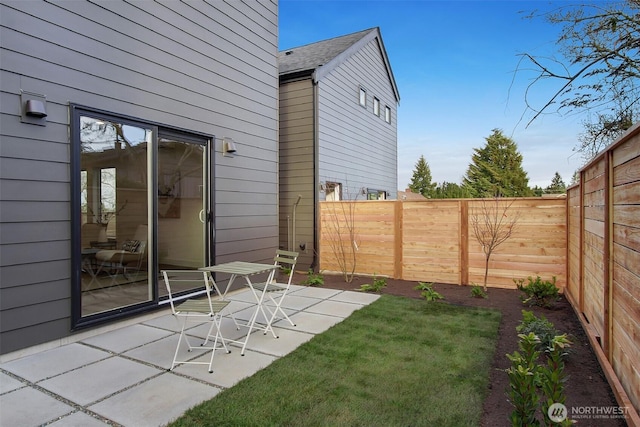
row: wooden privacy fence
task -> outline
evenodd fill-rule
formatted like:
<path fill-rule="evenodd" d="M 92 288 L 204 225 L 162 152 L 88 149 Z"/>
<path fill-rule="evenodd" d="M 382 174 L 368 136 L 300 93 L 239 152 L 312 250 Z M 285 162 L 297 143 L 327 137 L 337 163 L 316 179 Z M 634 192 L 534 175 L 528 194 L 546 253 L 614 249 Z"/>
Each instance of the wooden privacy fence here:
<path fill-rule="evenodd" d="M 338 253 L 335 248 L 341 241 L 343 247 L 355 249 L 356 274 L 386 276 L 404 280 L 462 284 L 483 284 L 485 256 L 473 233 L 471 222 L 474 215 L 479 215 L 482 205 L 494 201 L 486 199 L 446 199 L 442 200 L 396 201 L 349 201 L 320 203 L 320 271 L 342 273 L 341 258 L 350 258 Z M 541 276 L 544 280 L 556 277 L 559 288 L 566 285 L 565 271 L 567 250 L 566 221 L 566 199 L 519 198 L 515 199 L 500 199 L 498 203 L 501 209 L 505 204 L 510 204 L 505 216 L 517 216 L 517 223 L 512 236 L 496 249 L 491 258 L 489 266 L 488 286 L 515 289 L 514 279 L 525 279 L 529 276 Z"/>
<path fill-rule="evenodd" d="M 582 318 L 601 363 L 609 377 L 619 402 L 625 400 L 624 391 L 635 408 L 640 411 L 640 127 L 637 125 L 580 171 L 580 185 L 570 188 L 567 194 L 569 243 L 566 294 Z M 636 413 L 630 425 L 640 425 L 640 421 Z M 614 375 L 607 368 L 613 369 Z"/>

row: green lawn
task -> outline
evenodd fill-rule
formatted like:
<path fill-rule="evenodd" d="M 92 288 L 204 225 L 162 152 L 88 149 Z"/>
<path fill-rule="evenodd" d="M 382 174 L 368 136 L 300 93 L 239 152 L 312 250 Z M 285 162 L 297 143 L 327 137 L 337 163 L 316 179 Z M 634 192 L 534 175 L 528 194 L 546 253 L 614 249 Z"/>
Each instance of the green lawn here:
<path fill-rule="evenodd" d="M 189 411 L 170 426 L 464 426 L 478 425 L 482 414 L 482 402 L 487 393 L 489 373 L 501 314 L 495 310 L 469 308 L 387 295 L 383 295 L 379 300 L 355 312 L 348 318 L 257 373 Z"/>

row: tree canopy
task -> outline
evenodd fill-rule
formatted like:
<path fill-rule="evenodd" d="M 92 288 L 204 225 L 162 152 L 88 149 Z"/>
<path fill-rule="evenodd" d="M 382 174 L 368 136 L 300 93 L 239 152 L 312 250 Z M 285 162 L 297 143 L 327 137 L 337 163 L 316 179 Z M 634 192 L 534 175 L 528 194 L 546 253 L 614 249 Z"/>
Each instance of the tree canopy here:
<path fill-rule="evenodd" d="M 566 114 L 588 112 L 589 118 L 583 122 L 585 130 L 579 137 L 580 144 L 576 148 L 587 161 L 594 157 L 598 152 L 621 134 L 640 118 L 640 0 L 601 2 L 588 2 L 578 5 L 568 3 L 546 13 L 533 12 L 528 18 L 541 18 L 552 24 L 562 26 L 556 45 L 563 58 L 549 57 L 540 57 L 527 53 L 523 53 L 518 72 L 529 72 L 532 64 L 536 75 L 529 85 L 527 94 L 534 93 L 536 87 L 550 80 L 558 83 L 558 88 L 542 106 L 534 106 L 526 99 L 527 106 L 535 113 L 529 124 L 545 113 L 554 109 L 558 112 Z"/>
<path fill-rule="evenodd" d="M 522 166 L 522 155 L 518 152 L 516 143 L 511 139 L 503 135 L 502 130 L 494 129 L 492 135 L 486 138 L 486 145 L 482 148 L 475 148 L 471 163 L 463 180 L 463 185 L 467 187 L 472 197 L 516 197 L 531 196 L 532 192 L 528 185 L 528 177 Z"/>
<path fill-rule="evenodd" d="M 557 171 L 552 179 L 551 184 L 544 190 L 548 194 L 561 194 L 566 193 L 566 185 L 561 176 Z"/>
<path fill-rule="evenodd" d="M 437 184 L 433 182 L 430 168 L 423 155 L 421 155 L 415 166 L 409 187 L 412 192 L 420 194 L 428 198 L 432 196 Z"/>

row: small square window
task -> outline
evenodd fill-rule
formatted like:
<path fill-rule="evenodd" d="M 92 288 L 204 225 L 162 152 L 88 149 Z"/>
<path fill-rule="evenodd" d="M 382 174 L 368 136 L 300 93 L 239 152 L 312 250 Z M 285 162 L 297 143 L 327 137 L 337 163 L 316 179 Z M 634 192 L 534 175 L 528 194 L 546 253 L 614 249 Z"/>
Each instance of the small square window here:
<path fill-rule="evenodd" d="M 391 111 L 390 107 L 386 106 L 385 107 L 385 120 L 387 123 L 391 123 Z"/>
<path fill-rule="evenodd" d="M 361 106 L 366 107 L 366 90 L 362 88 L 360 88 L 359 95 L 359 102 Z"/>
<path fill-rule="evenodd" d="M 379 99 L 374 97 L 373 102 L 373 111 L 375 115 L 379 117 L 380 115 L 380 103 Z"/>

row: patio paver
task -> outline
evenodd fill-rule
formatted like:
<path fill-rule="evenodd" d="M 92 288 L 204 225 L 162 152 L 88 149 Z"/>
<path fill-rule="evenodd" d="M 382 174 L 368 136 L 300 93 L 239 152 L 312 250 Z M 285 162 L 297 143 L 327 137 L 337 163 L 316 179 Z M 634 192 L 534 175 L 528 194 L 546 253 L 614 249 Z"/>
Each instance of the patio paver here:
<path fill-rule="evenodd" d="M 139 323 L 112 330 L 75 342 L 14 359 L 0 364 L 0 425 L 28 427 L 41 425 L 90 427 L 119 424 L 125 426 L 158 426 L 165 425 L 199 402 L 210 399 L 222 390 L 255 373 L 337 323 L 379 296 L 346 291 L 295 286 L 287 301 L 285 310 L 298 326 L 292 326 L 283 320 L 273 323 L 279 338 L 258 330 L 252 333 L 244 356 L 240 356 L 240 345 L 230 344 L 231 354 L 216 350 L 212 374 L 202 365 L 178 365 L 173 371 L 169 371 L 178 336 L 178 324 L 168 311 L 161 311 L 153 318 L 147 316 Z M 251 296 L 241 290 L 229 295 L 238 320 L 246 317 L 248 304 L 241 299 Z M 223 337 L 237 339 L 245 336 L 246 328 L 237 329 L 230 318 L 226 316 L 222 323 Z M 188 328 L 188 335 L 196 341 L 204 337 L 209 327 L 205 324 Z M 193 360 L 209 361 L 210 353 L 192 351 Z M 181 355 L 190 357 L 185 348 L 180 348 Z"/>

